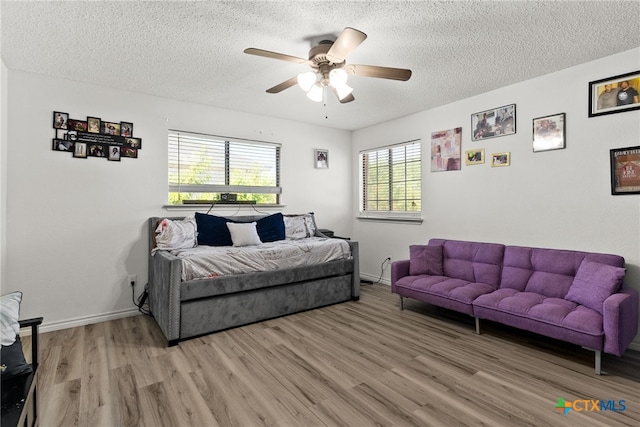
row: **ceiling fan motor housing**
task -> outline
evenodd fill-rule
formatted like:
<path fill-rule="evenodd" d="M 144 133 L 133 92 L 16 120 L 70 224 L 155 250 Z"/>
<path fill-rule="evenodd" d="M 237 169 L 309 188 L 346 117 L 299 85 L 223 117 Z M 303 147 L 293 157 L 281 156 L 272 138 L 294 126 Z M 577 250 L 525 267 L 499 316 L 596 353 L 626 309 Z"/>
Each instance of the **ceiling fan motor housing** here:
<path fill-rule="evenodd" d="M 321 77 L 319 83 L 323 86 L 329 86 L 329 75 L 330 71 L 336 68 L 341 68 L 345 65 L 345 61 L 338 63 L 333 63 L 325 56 L 335 42 L 327 40 L 323 40 L 318 45 L 311 48 L 309 52 L 309 59 L 312 63 L 311 67 L 319 73 Z"/>

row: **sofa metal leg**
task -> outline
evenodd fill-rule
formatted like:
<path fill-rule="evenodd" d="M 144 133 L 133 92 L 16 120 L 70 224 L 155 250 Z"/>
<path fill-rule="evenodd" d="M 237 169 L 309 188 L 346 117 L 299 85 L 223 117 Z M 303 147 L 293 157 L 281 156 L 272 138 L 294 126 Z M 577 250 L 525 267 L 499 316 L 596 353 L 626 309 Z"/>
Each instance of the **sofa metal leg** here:
<path fill-rule="evenodd" d="M 401 296 L 399 296 L 400 300 L 400 310 L 403 310 L 404 308 L 403 297 Z"/>
<path fill-rule="evenodd" d="M 601 351 L 597 350 L 595 352 L 595 374 L 597 375 L 601 375 L 601 365 L 602 355 Z"/>
<path fill-rule="evenodd" d="M 475 317 L 475 324 L 476 334 L 480 335 L 480 319 L 477 317 Z"/>

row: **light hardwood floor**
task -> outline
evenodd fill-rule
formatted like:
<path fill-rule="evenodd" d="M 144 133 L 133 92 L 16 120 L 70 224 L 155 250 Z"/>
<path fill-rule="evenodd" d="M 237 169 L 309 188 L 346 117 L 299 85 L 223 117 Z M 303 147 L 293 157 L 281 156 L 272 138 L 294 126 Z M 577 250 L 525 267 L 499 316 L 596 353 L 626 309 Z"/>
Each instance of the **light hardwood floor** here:
<path fill-rule="evenodd" d="M 603 376 L 594 375 L 592 352 L 484 321 L 482 335 L 476 335 L 472 318 L 406 299 L 404 312 L 399 310 L 398 297 L 386 285 L 364 285 L 360 302 L 350 302 L 263 322 L 186 341 L 169 349 L 152 318 L 139 316 L 42 334 L 39 394 L 41 426 L 351 426 L 633 426 L 640 425 L 640 352 L 629 351 L 621 358 L 603 355 Z M 567 400 L 625 400 L 625 411 L 570 411 L 566 416 L 554 408 L 559 398 Z M 29 337 L 23 339 L 28 354 Z"/>

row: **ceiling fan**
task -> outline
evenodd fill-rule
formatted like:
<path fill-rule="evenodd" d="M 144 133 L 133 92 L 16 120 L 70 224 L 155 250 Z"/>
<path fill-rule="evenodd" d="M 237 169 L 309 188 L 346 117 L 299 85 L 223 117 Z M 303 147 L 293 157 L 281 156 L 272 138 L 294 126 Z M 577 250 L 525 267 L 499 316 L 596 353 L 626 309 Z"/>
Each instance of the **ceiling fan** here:
<path fill-rule="evenodd" d="M 353 89 L 347 85 L 348 74 L 352 75 L 406 81 L 411 77 L 411 70 L 405 69 L 366 65 L 346 64 L 346 58 L 368 37 L 365 33 L 347 26 L 340 34 L 335 41 L 323 40 L 317 45 L 311 48 L 307 59 L 255 48 L 246 48 L 243 53 L 308 65 L 314 70 L 302 73 L 266 90 L 267 93 L 278 93 L 297 84 L 306 92 L 308 97 L 317 102 L 321 102 L 324 97 L 324 89 L 329 88 L 333 91 L 341 103 L 348 103 L 355 99 L 352 93 Z"/>

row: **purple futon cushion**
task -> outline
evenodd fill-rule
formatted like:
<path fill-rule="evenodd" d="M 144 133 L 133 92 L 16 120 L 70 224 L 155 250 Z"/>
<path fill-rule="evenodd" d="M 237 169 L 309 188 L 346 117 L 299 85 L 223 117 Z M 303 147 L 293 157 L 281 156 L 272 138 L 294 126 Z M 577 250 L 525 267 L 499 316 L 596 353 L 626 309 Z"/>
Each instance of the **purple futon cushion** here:
<path fill-rule="evenodd" d="M 603 303 L 605 299 L 620 289 L 625 275 L 625 269 L 591 261 L 584 259 L 580 265 L 573 282 L 565 298 L 565 299 L 582 305 L 592 309 L 602 314 L 603 310 Z"/>
<path fill-rule="evenodd" d="M 410 257 L 409 272 L 412 276 L 425 274 L 439 276 L 444 275 L 443 260 L 443 246 L 439 245 L 432 246 L 422 245 L 410 245 Z"/>

